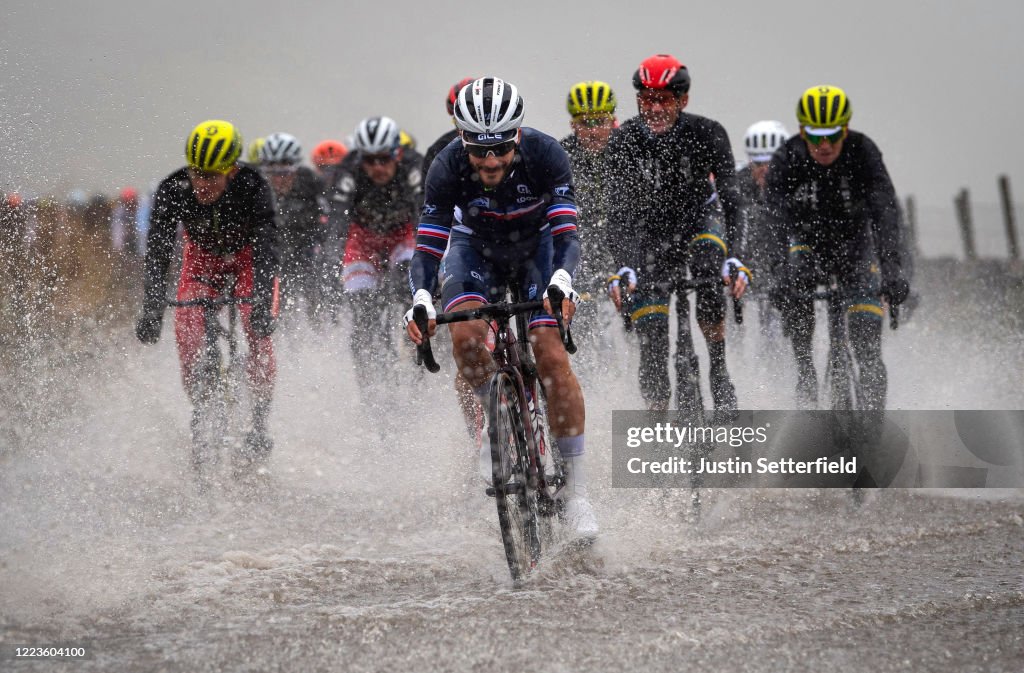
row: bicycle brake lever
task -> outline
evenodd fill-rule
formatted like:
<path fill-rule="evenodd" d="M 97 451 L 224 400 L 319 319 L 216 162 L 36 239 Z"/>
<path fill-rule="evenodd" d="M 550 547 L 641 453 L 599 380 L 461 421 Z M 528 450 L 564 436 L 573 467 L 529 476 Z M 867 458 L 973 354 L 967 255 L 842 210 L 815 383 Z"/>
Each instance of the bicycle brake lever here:
<path fill-rule="evenodd" d="M 559 336 L 566 350 L 570 354 L 574 354 L 577 349 L 572 339 L 571 335 L 564 323 L 562 311 L 562 302 L 565 298 L 564 292 L 557 285 L 551 284 L 547 290 L 547 295 L 551 308 L 552 316 L 556 321 L 559 331 Z"/>
<path fill-rule="evenodd" d="M 440 368 L 433 356 L 428 334 L 428 325 L 429 323 L 425 306 L 418 305 L 413 308 L 413 319 L 422 336 L 422 343 L 417 345 L 416 358 L 416 365 L 423 365 L 432 373 L 438 372 Z"/>

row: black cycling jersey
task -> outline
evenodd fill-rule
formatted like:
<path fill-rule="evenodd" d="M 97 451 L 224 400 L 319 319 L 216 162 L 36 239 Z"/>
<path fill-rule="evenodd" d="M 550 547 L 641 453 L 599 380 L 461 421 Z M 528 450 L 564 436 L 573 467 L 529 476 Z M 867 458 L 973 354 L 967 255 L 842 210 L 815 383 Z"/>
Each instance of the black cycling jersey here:
<path fill-rule="evenodd" d="M 880 265 L 884 280 L 901 275 L 899 214 L 895 190 L 882 159 L 882 154 L 873 141 L 862 133 L 849 131 L 839 156 L 830 166 L 822 166 L 811 156 L 802 137 L 794 136 L 773 156 L 767 176 L 767 202 L 777 233 L 771 254 L 776 264 L 784 260 L 791 242 L 809 245 L 826 269 L 838 264 L 851 266 L 874 252 Z"/>
<path fill-rule="evenodd" d="M 764 287 L 764 281 L 769 277 L 770 265 L 769 255 L 773 240 L 772 223 L 768 215 L 765 191 L 755 181 L 750 164 L 737 171 L 737 184 L 740 192 L 743 209 L 743 227 L 744 237 L 742 247 L 746 256 L 744 261 L 758 279 L 758 287 Z"/>
<path fill-rule="evenodd" d="M 519 145 L 509 173 L 496 188 L 485 188 L 476 177 L 465 150 L 459 143 L 451 143 L 436 157 L 427 176 L 425 200 L 416 238 L 416 249 L 410 270 L 414 289 L 426 289 L 433 293 L 437 282 L 437 270 L 450 238 L 465 238 L 484 258 L 504 262 L 530 259 L 536 254 L 542 236 L 551 235 L 554 243 L 553 269 L 565 269 L 572 276 L 578 263 L 580 247 L 577 231 L 577 212 L 569 158 L 554 138 L 530 128 L 523 128 Z"/>
<path fill-rule="evenodd" d="M 581 243 L 583 249 L 581 262 L 591 274 L 607 275 L 615 272 L 617 268 L 609 248 L 606 198 L 611 182 L 606 151 L 595 152 L 584 149 L 574 133 L 559 141 L 569 156 L 579 211 L 579 220 L 582 224 Z"/>
<path fill-rule="evenodd" d="M 414 221 L 422 206 L 423 182 L 421 169 L 422 159 L 418 152 L 405 148 L 402 152 L 395 175 L 389 182 L 381 186 L 376 185 L 361 167 L 359 151 L 350 152 L 341 163 L 336 182 L 333 188 L 331 208 L 336 215 L 341 231 L 347 231 L 349 223 L 356 223 L 365 229 L 378 234 L 386 234 Z"/>
<path fill-rule="evenodd" d="M 727 132 L 717 121 L 681 112 L 676 124 L 664 134 L 654 135 L 638 116 L 626 121 L 611 138 L 607 149 L 610 173 L 613 177 L 608 194 L 608 211 L 614 254 L 619 264 L 639 269 L 648 255 L 683 256 L 692 237 L 704 226 L 709 214 L 720 209 L 725 219 L 725 243 L 729 256 L 742 257 L 740 196 L 735 178 L 735 165 Z"/>
<path fill-rule="evenodd" d="M 221 256 L 232 254 L 252 245 L 254 273 L 254 296 L 261 301 L 269 301 L 273 291 L 273 280 L 278 268 L 278 247 L 274 200 L 270 186 L 256 170 L 247 166 L 239 166 L 236 173 L 229 177 L 225 193 L 212 205 L 203 205 L 198 202 L 185 167 L 180 169 L 163 180 L 155 192 L 149 226 L 145 267 L 146 300 L 156 304 L 162 303 L 166 295 L 166 273 L 173 253 L 178 224 L 182 225 L 190 241 L 206 252 Z"/>
<path fill-rule="evenodd" d="M 460 136 L 458 129 L 452 129 L 441 136 L 427 149 L 423 157 L 422 172 L 425 177 L 428 174 L 430 166 L 438 154 L 448 145 L 454 140 Z"/>
<path fill-rule="evenodd" d="M 300 166 L 296 173 L 290 190 L 285 194 L 277 196 L 277 210 L 279 217 L 279 228 L 283 263 L 288 256 L 299 256 L 325 241 L 327 233 L 326 218 L 328 207 L 324 193 L 325 187 L 321 179 L 308 167 Z"/>

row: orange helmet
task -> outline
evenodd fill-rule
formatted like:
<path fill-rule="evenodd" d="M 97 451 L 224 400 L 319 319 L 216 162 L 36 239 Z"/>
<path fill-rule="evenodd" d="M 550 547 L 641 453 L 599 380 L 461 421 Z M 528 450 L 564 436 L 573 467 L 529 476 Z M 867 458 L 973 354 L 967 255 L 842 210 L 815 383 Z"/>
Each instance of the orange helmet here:
<path fill-rule="evenodd" d="M 348 148 L 341 142 L 329 139 L 323 141 L 314 147 L 312 151 L 311 158 L 314 164 L 319 168 L 340 163 L 348 153 Z"/>

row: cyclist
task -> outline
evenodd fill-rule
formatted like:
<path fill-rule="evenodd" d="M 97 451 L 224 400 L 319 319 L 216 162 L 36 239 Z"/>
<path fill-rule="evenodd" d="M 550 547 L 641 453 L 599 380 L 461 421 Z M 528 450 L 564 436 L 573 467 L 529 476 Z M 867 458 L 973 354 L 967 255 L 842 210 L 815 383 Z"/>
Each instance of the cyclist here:
<path fill-rule="evenodd" d="M 400 146 L 400 131 L 395 121 L 387 117 L 370 117 L 359 123 L 353 138 L 353 151 L 342 161 L 332 206 L 346 225 L 348 233 L 343 258 L 344 293 L 351 299 L 354 321 L 351 345 L 357 362 L 362 362 L 379 342 L 381 336 L 370 327 L 379 321 L 382 305 L 395 301 L 406 292 L 409 261 L 413 256 L 414 238 L 413 222 L 422 205 L 421 155 Z M 370 368 L 360 366 L 356 370 L 366 383 L 375 378 Z"/>
<path fill-rule="evenodd" d="M 818 283 L 833 278 L 844 298 L 850 343 L 859 368 L 867 409 L 884 410 L 888 377 L 881 356 L 882 309 L 880 296 L 894 306 L 905 301 L 910 290 L 902 268 L 898 204 L 894 188 L 877 145 L 862 133 L 848 129 L 853 110 L 846 94 L 840 87 L 824 85 L 808 88 L 799 99 L 796 115 L 801 131 L 773 155 L 767 176 L 767 202 L 777 228 L 772 254 L 780 268 L 776 275 L 783 280 L 783 291 L 775 296 L 791 337 L 798 371 L 797 402 L 802 407 L 815 407 L 817 402 L 817 379 L 812 356 L 812 340 L 815 316 L 812 292 Z M 872 267 L 877 263 L 881 273 L 881 283 Z"/>
<path fill-rule="evenodd" d="M 772 341 L 777 335 L 778 313 L 768 300 L 768 291 L 775 284 L 770 272 L 771 265 L 768 255 L 772 242 L 771 224 L 768 218 L 765 197 L 765 183 L 769 163 L 775 151 L 779 149 L 791 135 L 780 121 L 767 120 L 754 123 L 745 131 L 744 142 L 748 164 L 736 173 L 744 208 L 745 220 L 745 242 L 743 248 L 748 254 L 751 268 L 758 274 L 758 287 L 754 289 L 758 300 L 757 305 L 762 336 Z"/>
<path fill-rule="evenodd" d="M 303 150 L 297 138 L 287 133 L 273 133 L 267 136 L 259 152 L 260 170 L 273 189 L 277 207 L 281 265 L 280 277 L 283 308 L 294 308 L 300 296 L 305 300 L 307 315 L 313 320 L 320 312 L 322 272 L 321 254 L 328 235 L 328 206 L 323 182 L 310 168 L 300 165 Z"/>
<path fill-rule="evenodd" d="M 617 103 L 615 95 L 609 84 L 601 81 L 585 81 L 572 85 L 567 96 L 567 110 L 570 116 L 572 133 L 559 141 L 569 156 L 579 210 L 579 219 L 585 226 L 586 235 L 581 238 L 582 252 L 577 284 L 583 291 L 583 302 L 580 307 L 577 334 L 581 343 L 586 343 L 591 336 L 604 329 L 610 321 L 601 319 L 595 302 L 588 299 L 603 295 L 606 279 L 617 267 L 608 247 L 605 197 L 611 182 L 608 170 L 606 149 L 616 122 L 615 114 Z M 590 351 L 598 357 L 597 348 L 583 349 L 583 353 Z"/>
<path fill-rule="evenodd" d="M 431 164 L 438 153 L 459 136 L 459 132 L 458 128 L 454 128 L 441 135 L 426 151 L 424 155 L 423 168 L 423 175 L 426 176 L 429 170 Z M 445 102 L 447 112 L 453 123 L 455 123 L 454 108 L 456 97 L 463 87 L 473 82 L 475 78 L 464 78 L 459 81 L 450 87 Z"/>
<path fill-rule="evenodd" d="M 552 283 L 565 291 L 564 315 L 571 320 L 578 297 L 571 286 L 580 251 L 571 170 L 566 153 L 554 139 L 531 128 L 521 128 L 525 107 L 516 87 L 496 77 L 482 77 L 459 91 L 454 112 L 463 142 L 449 144 L 438 155 L 430 169 L 411 271 L 414 305 L 424 305 L 430 318 L 436 316 L 433 303 L 439 265 L 444 255 L 440 298 L 445 311 L 470 308 L 504 299 L 506 284 L 516 282 L 524 301 L 534 299 Z M 599 528 L 588 498 L 584 470 L 584 399 L 549 311 L 536 313 L 529 318 L 530 335 L 540 375 L 550 395 L 549 421 L 552 433 L 566 464 L 567 483 L 563 489 L 564 514 L 568 525 L 583 537 L 595 537 Z M 483 320 L 451 324 L 454 358 L 483 406 L 493 362 L 486 344 L 488 325 Z M 481 470 L 490 478 L 491 457 L 487 440 L 481 445 Z M 407 332 L 416 344 L 423 340 L 408 311 Z M 432 335 L 437 323 L 431 320 L 429 330 Z"/>
<path fill-rule="evenodd" d="M 621 308 L 620 275 L 635 292 L 632 316 L 641 341 L 640 388 L 650 410 L 666 410 L 670 404 L 671 390 L 668 370 L 669 348 L 669 302 L 677 283 L 685 279 L 687 266 L 695 279 L 722 277 L 735 298 L 742 296 L 749 281 L 749 272 L 740 261 L 741 211 L 733 156 L 726 131 L 717 121 L 685 112 L 691 80 L 687 68 L 671 55 L 659 54 L 644 60 L 633 75 L 639 114 L 625 122 L 608 143 L 609 169 L 614 178 L 607 200 L 612 246 L 621 269 L 612 279 L 609 292 L 617 308 Z M 728 421 L 737 408 L 735 390 L 726 367 L 724 295 L 718 286 L 705 286 L 697 292 L 697 321 L 706 341 L 710 357 L 710 386 L 717 418 Z M 684 357 L 676 357 L 678 407 L 688 408 L 695 402 L 698 382 L 689 375 L 695 363 Z M 680 340 L 689 334 L 689 301 L 683 292 L 676 296 Z"/>
<path fill-rule="evenodd" d="M 332 185 L 334 172 L 348 153 L 348 149 L 342 142 L 331 139 L 326 139 L 315 146 L 311 153 L 311 159 L 316 171 L 324 182 Z"/>
<path fill-rule="evenodd" d="M 238 164 L 243 142 L 233 123 L 213 119 L 197 125 L 188 136 L 185 147 L 187 165 L 162 180 L 155 194 L 147 240 L 143 310 L 135 329 L 141 342 L 152 344 L 159 340 L 166 303 L 166 272 L 172 256 L 178 224 L 183 225 L 184 248 L 177 300 L 182 301 L 218 296 L 217 288 L 209 286 L 232 274 L 235 278 L 234 296 L 252 298 L 252 302 L 239 306 L 249 350 L 247 372 L 253 393 L 252 430 L 245 439 L 251 460 L 265 461 L 274 445 L 266 428 L 276 372 L 272 336 L 277 308 L 277 257 L 275 213 L 271 188 L 254 168 Z M 175 332 L 184 386 L 195 405 L 193 370 L 201 355 L 205 336 L 202 307 L 182 307 L 175 310 Z"/>
<path fill-rule="evenodd" d="M 111 248 L 125 259 L 136 254 L 139 247 L 136 238 L 138 234 L 136 225 L 139 208 L 139 198 L 138 191 L 132 187 L 123 187 L 120 192 L 116 203 L 111 214 L 110 226 Z"/>
<path fill-rule="evenodd" d="M 260 162 L 260 150 L 267 139 L 264 137 L 257 137 L 248 144 L 245 162 L 253 166 L 258 166 Z"/>

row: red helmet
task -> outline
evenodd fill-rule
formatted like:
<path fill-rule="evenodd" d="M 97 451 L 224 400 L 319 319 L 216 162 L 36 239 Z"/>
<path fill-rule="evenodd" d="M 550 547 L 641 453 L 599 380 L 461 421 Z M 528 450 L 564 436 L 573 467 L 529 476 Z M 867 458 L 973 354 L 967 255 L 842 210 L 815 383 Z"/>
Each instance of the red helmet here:
<path fill-rule="evenodd" d="M 342 143 L 338 141 L 329 139 L 323 141 L 314 147 L 312 151 L 311 158 L 313 162 L 317 167 L 322 168 L 329 165 L 335 165 L 341 162 L 348 153 L 347 147 Z"/>
<path fill-rule="evenodd" d="M 633 85 L 637 90 L 646 89 L 668 89 L 678 96 L 688 93 L 690 86 L 690 78 L 687 68 L 673 56 L 665 54 L 658 54 L 645 59 L 634 74 L 633 79 Z"/>
<path fill-rule="evenodd" d="M 450 88 L 446 101 L 446 105 L 447 111 L 450 116 L 454 116 L 454 106 L 458 92 L 465 86 L 473 82 L 475 78 L 463 78 Z"/>
<path fill-rule="evenodd" d="M 119 197 L 122 202 L 132 202 L 137 200 L 138 196 L 137 190 L 132 187 L 124 187 L 120 192 Z"/>

